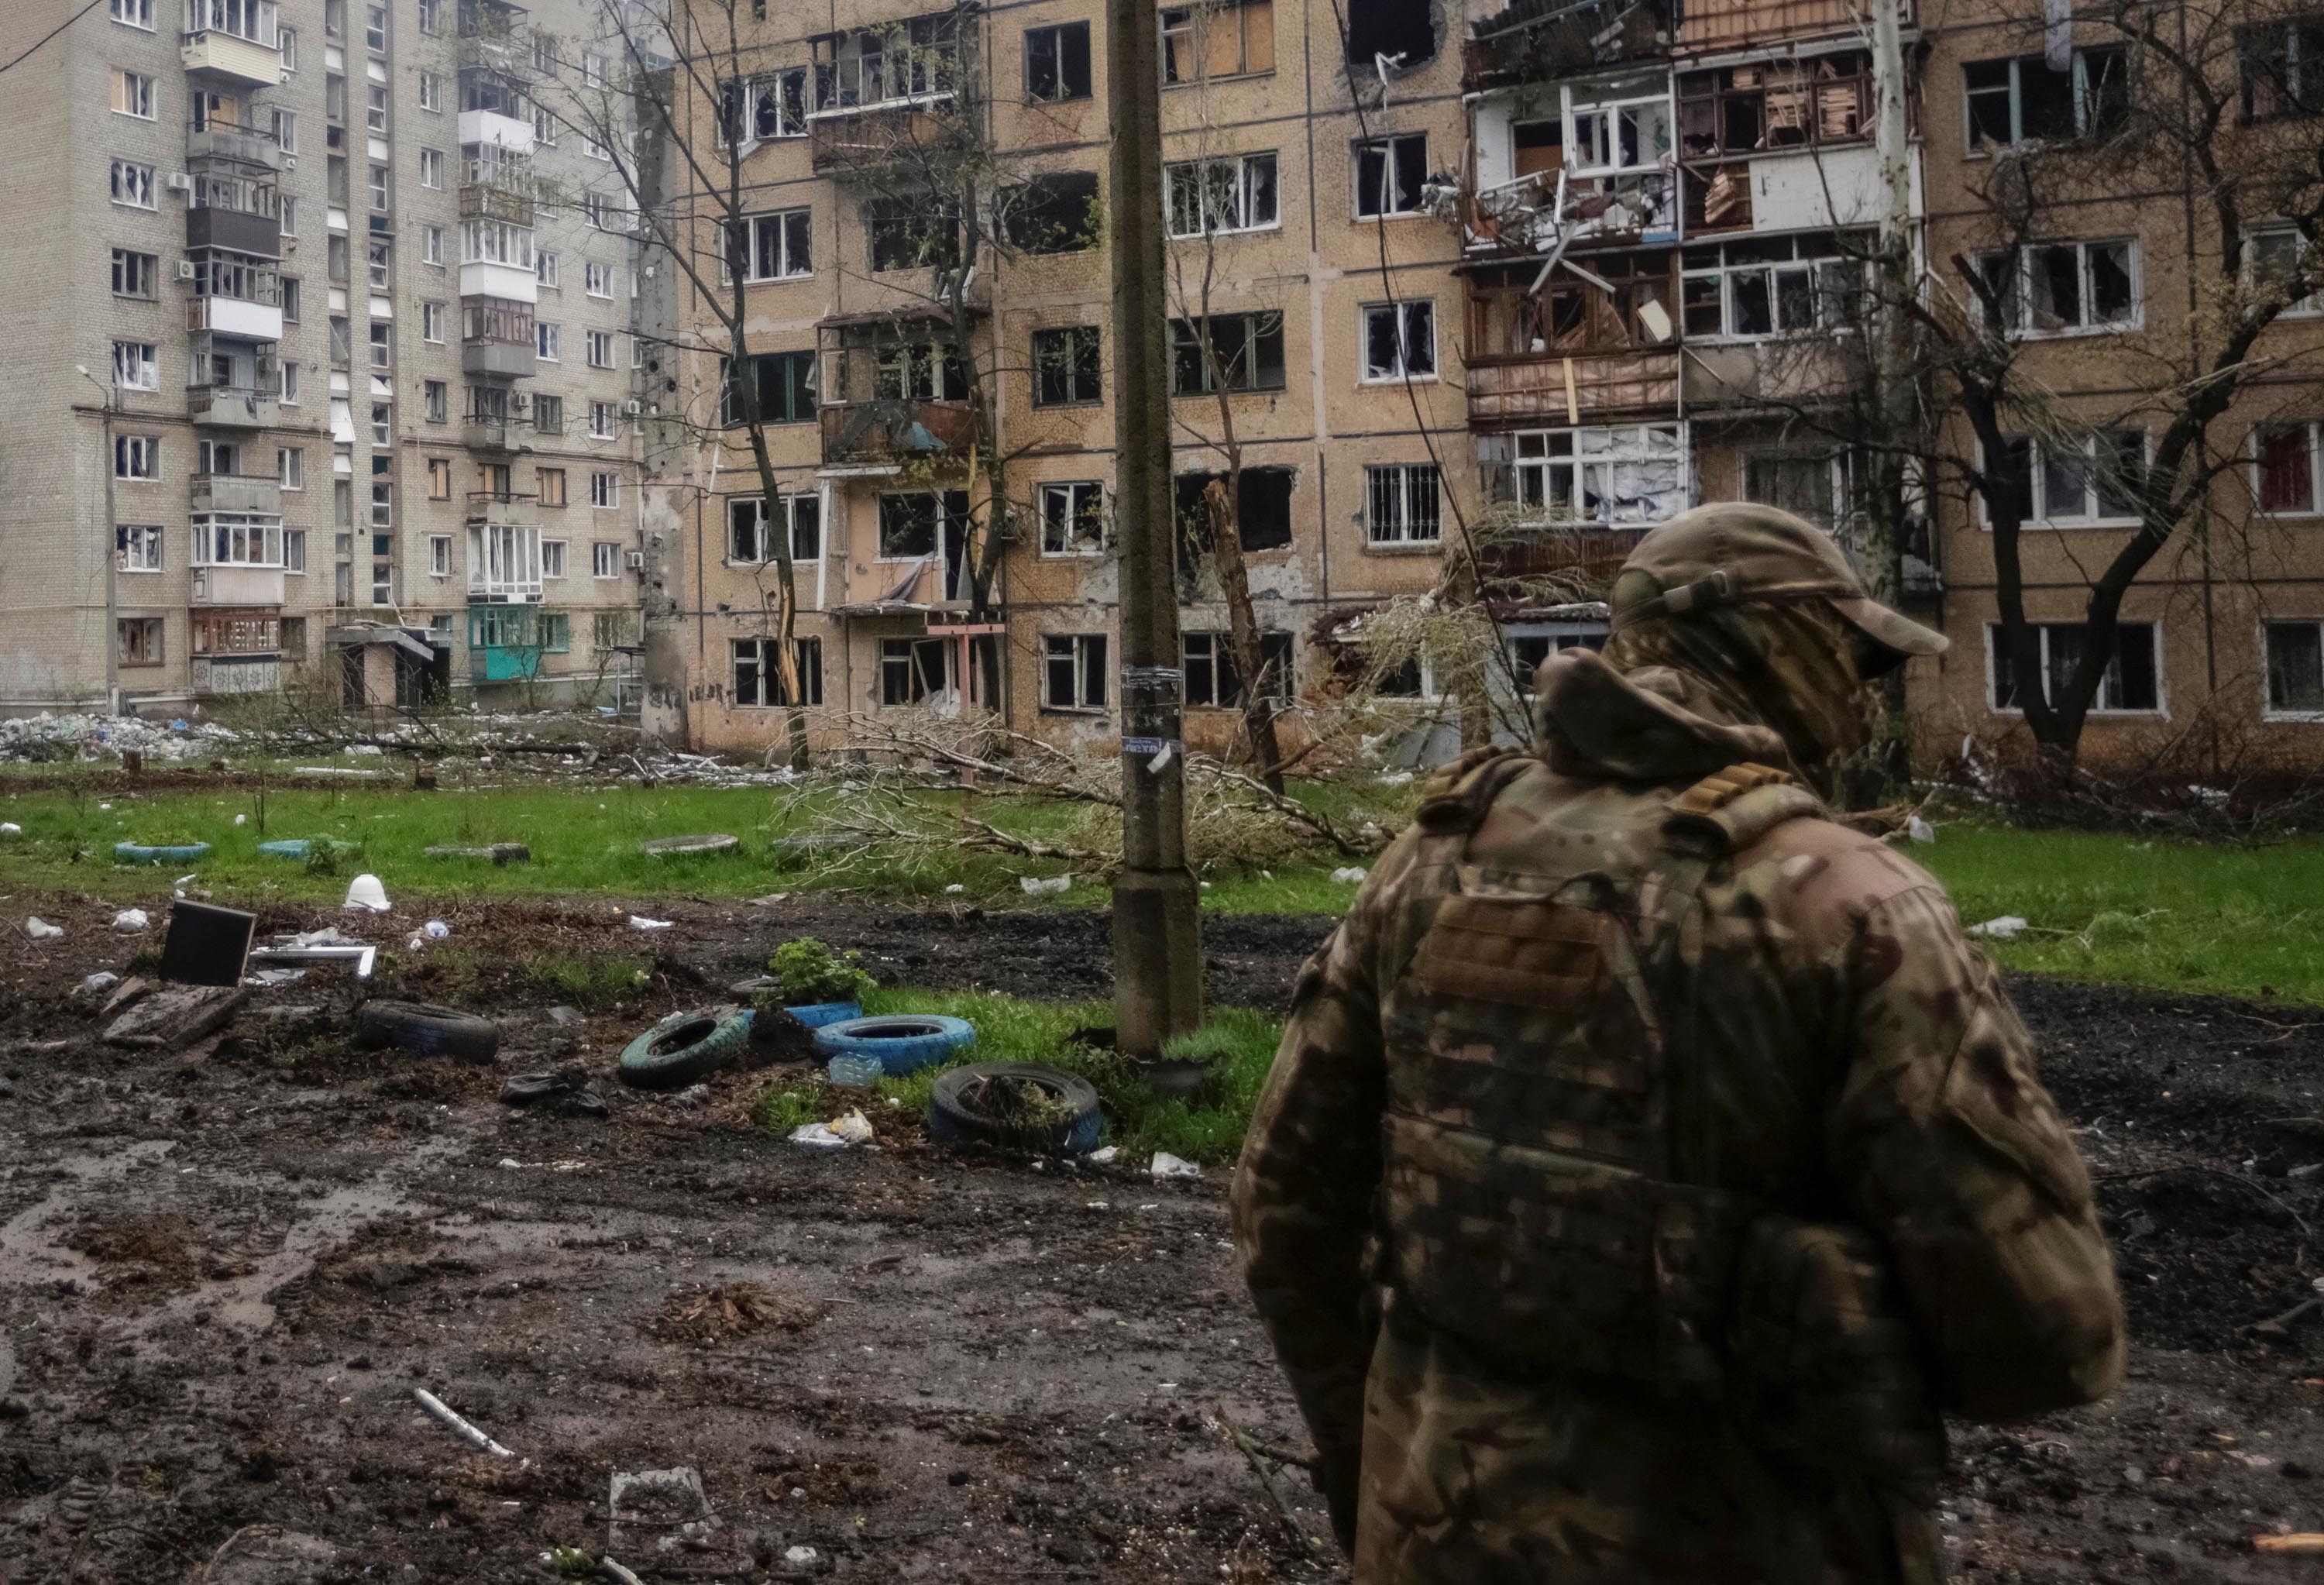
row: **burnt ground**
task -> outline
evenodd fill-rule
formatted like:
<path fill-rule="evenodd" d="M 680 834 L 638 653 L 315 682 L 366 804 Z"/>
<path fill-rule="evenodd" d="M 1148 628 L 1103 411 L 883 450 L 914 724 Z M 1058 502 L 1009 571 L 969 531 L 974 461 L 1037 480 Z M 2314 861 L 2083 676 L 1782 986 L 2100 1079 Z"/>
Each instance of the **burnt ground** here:
<path fill-rule="evenodd" d="M 647 1020 L 757 968 L 776 939 L 803 932 L 862 948 L 886 980 L 1063 997 L 1105 992 L 1106 921 L 1085 914 L 885 913 L 844 903 L 653 906 L 679 927 L 642 936 L 608 903 L 450 905 L 344 926 L 395 944 L 433 912 L 454 935 L 383 971 L 386 988 L 490 1010 L 508 1033 L 495 1069 L 347 1048 L 345 984 L 326 975 L 259 991 L 226 1032 L 171 1053 L 105 1048 L 83 973 L 125 967 L 141 942 L 106 931 L 109 904 L 49 899 L 62 943 L 0 933 L 0 1581 L 526 1579 L 550 1545 L 607 1548 L 611 1472 L 696 1467 L 719 1524 L 706 1544 L 659 1551 L 680 1514 L 628 1525 L 613 1552 L 646 1578 L 1181 1581 L 1328 1580 L 1219 1423 L 1293 1447 L 1303 1438 L 1240 1289 L 1225 1239 L 1222 1171 L 1166 1185 L 1120 1171 L 936 1155 L 908 1117 L 875 1115 L 879 1150 L 813 1154 L 748 1126 L 752 1074 L 726 1075 L 696 1110 L 604 1084 L 613 1111 L 601 1122 L 510 1110 L 493 1100 L 502 1075 L 576 1057 L 599 1075 Z M 2252 1553 L 2255 1534 L 2324 1528 L 2324 1313 L 2253 1329 L 2316 1297 L 2324 1212 L 2324 1013 L 2022 981 L 2016 994 L 2099 1176 L 2136 1331 L 2132 1380 L 2105 1405 L 2006 1430 L 1962 1428 L 1946 1513 L 1959 1577 L 1977 1580 L 2261 1580 L 2297 1566 Z M 1322 920 L 1217 917 L 1207 922 L 1215 1000 L 1279 1008 Z M 649 981 L 568 1032 L 544 1016 L 555 995 L 529 966 L 542 951 L 650 958 Z M 525 1461 L 483 1456 L 414 1408 L 422 1385 Z M 1324 1534 L 1318 1505 L 1294 1470 L 1282 1488 L 1305 1532 Z M 305 908 L 268 916 L 262 929 L 326 922 Z"/>

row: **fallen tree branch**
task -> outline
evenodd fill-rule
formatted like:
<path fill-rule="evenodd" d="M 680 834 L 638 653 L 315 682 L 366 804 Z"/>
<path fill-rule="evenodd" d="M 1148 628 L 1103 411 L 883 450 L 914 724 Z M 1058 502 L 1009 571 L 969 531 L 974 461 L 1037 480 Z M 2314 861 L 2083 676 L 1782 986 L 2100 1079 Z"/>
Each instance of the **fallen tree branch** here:
<path fill-rule="evenodd" d="M 475 1446 L 496 1457 L 508 1458 L 515 1456 L 512 1450 L 503 1447 L 424 1388 L 414 1387 L 413 1397 L 426 1412 Z"/>
<path fill-rule="evenodd" d="M 1278 1458 L 1241 1430 L 1222 1410 L 1213 1410 L 1214 1416 L 1235 1447 L 1241 1452 L 1303 1551 L 1312 1553 L 1321 1551 L 1316 1539 L 1309 1534 L 1276 1477 L 1277 1470 L 1269 1467 L 1271 1461 L 1278 1466 L 1299 1461 Z"/>

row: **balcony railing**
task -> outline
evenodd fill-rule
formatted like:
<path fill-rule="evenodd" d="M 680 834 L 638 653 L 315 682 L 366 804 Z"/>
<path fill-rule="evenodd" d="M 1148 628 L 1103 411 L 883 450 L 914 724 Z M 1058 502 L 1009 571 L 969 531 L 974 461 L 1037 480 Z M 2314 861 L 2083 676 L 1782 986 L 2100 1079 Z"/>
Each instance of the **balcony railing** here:
<path fill-rule="evenodd" d="M 1648 0 L 1645 5 L 1618 0 L 1517 0 L 1478 23 L 1476 35 L 1463 46 L 1463 85 L 1472 91 L 1579 76 L 1625 61 L 1668 56 L 1672 42 L 1675 0 Z M 1753 0 L 1729 0 L 1729 5 L 1748 5 Z"/>
<path fill-rule="evenodd" d="M 1612 580 L 1646 530 L 1645 526 L 1634 529 L 1560 524 L 1496 534 L 1479 547 L 1480 571 L 1486 578 L 1572 578 L 1594 586 Z"/>
<path fill-rule="evenodd" d="M 281 484 L 276 475 L 211 472 L 192 474 L 189 484 L 189 510 L 196 512 L 215 511 L 279 515 L 281 508 Z"/>
<path fill-rule="evenodd" d="M 187 388 L 188 408 L 190 421 L 204 426 L 260 429 L 272 426 L 278 420 L 278 393 L 274 388 L 226 384 L 198 384 Z"/>
<path fill-rule="evenodd" d="M 470 415 L 463 419 L 462 438 L 464 446 L 471 449 L 501 452 L 513 451 L 521 443 L 521 435 L 524 426 L 521 420 L 509 418 Z"/>
<path fill-rule="evenodd" d="M 217 79 L 240 87 L 268 88 L 278 86 L 281 70 L 279 46 L 272 36 L 250 38 L 218 28 L 204 28 L 187 32 L 180 45 L 181 68 L 198 79 Z M 271 17 L 263 31 L 264 35 L 273 34 Z"/>
<path fill-rule="evenodd" d="M 819 414 L 824 464 L 829 465 L 939 460 L 949 457 L 964 459 L 973 442 L 975 414 L 967 403 L 955 401 L 880 400 L 821 408 Z"/>
<path fill-rule="evenodd" d="M 948 92 L 918 98 L 883 101 L 862 106 L 816 112 L 807 118 L 807 137 L 811 167 L 818 175 L 844 177 L 852 172 L 869 177 L 945 146 L 948 139 L 967 135 L 955 119 L 944 114 L 953 96 Z"/>
<path fill-rule="evenodd" d="M 1512 356 L 1472 355 L 1467 360 L 1465 378 L 1471 425 L 1484 430 L 1563 426 L 1619 414 L 1674 412 L 1679 391 L 1679 356 L 1674 348 L 1620 352 L 1526 355 Z"/>
<path fill-rule="evenodd" d="M 283 153 L 272 130 L 224 124 L 213 119 L 206 124 L 189 124 L 188 156 L 192 164 L 212 161 L 275 172 L 281 169 Z"/>
<path fill-rule="evenodd" d="M 458 213 L 462 218 L 485 217 L 530 228 L 536 222 L 536 205 L 531 194 L 501 184 L 476 182 L 463 184 L 458 192 Z"/>
<path fill-rule="evenodd" d="M 537 514 L 539 497 L 537 493 L 505 490 L 470 491 L 466 497 L 466 522 L 499 525 L 530 524 Z"/>

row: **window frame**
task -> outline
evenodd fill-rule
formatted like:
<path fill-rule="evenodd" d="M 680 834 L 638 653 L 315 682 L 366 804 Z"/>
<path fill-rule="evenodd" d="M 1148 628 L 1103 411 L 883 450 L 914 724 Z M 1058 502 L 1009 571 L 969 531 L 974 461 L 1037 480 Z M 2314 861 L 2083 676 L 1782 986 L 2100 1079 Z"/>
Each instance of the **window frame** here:
<path fill-rule="evenodd" d="M 134 120 L 151 122 L 158 119 L 155 108 L 156 79 L 152 74 L 115 67 L 110 72 L 112 113 Z"/>
<path fill-rule="evenodd" d="M 1259 309 L 1210 315 L 1204 318 L 1172 318 L 1167 327 L 1171 382 L 1170 394 L 1174 399 L 1218 395 L 1222 389 L 1230 393 L 1264 393 L 1288 390 L 1288 315 L 1282 309 Z M 1268 333 L 1264 321 L 1273 320 L 1273 335 L 1279 344 L 1274 367 L 1281 377 L 1272 383 L 1260 383 L 1254 374 L 1242 384 L 1213 384 L 1213 376 L 1231 373 L 1227 362 L 1213 351 L 1211 356 L 1203 356 L 1204 345 L 1216 346 L 1213 327 L 1225 321 L 1241 321 L 1242 347 L 1239 356 L 1242 365 L 1263 365 L 1266 360 L 1259 355 Z M 1183 350 L 1190 347 L 1200 374 L 1199 383 L 1187 388 L 1180 382 Z"/>
<path fill-rule="evenodd" d="M 1631 423 L 1547 427 L 1510 432 L 1509 465 L 1513 477 L 1513 497 L 1521 512 L 1527 508 L 1526 475 L 1539 473 L 1544 516 L 1527 522 L 1617 529 L 1645 528 L 1665 521 L 1686 508 L 1692 469 L 1687 419 Z M 1674 465 L 1674 479 L 1668 490 L 1669 508 L 1659 516 L 1582 516 L 1591 471 L 1668 460 Z M 1568 472 L 1567 487 L 1575 511 L 1567 518 L 1548 516 L 1552 484 L 1561 468 Z M 1586 454 L 1582 437 L 1607 434 L 1628 437 L 1635 445 L 1626 447 L 1619 440 L 1609 450 Z M 1674 443 L 1666 454 L 1658 455 L 1646 439 L 1653 432 L 1667 433 Z M 1523 449 L 1526 442 L 1538 440 L 1543 447 L 1539 455 L 1527 456 Z M 1616 500 L 1611 491 L 1600 491 L 1601 500 Z M 1566 450 L 1556 449 L 1558 438 L 1566 438 Z"/>
<path fill-rule="evenodd" d="M 1374 386 L 1436 382 L 1440 377 L 1434 298 L 1402 298 L 1360 304 L 1359 308 L 1359 351 L 1360 384 Z M 1394 315 L 1397 349 L 1396 367 L 1378 373 L 1372 360 L 1372 326 L 1375 314 Z M 1413 334 L 1414 310 L 1424 310 L 1426 322 L 1426 370 L 1415 372 L 1409 369 L 1416 343 Z"/>
<path fill-rule="evenodd" d="M 1866 292 L 1871 286 L 1871 260 L 1866 253 L 1848 251 L 1851 237 L 1868 251 L 1871 241 L 1859 229 L 1844 227 L 1791 235 L 1711 237 L 1684 244 L 1678 251 L 1678 333 L 1689 343 L 1736 345 L 1849 334 L 1858 321 L 1848 313 L 1845 302 L 1834 309 L 1835 276 L 1852 266 L 1859 279 L 1853 290 Z M 1696 329 L 1689 324 L 1691 283 L 1715 281 L 1720 328 L 1715 332 Z M 1743 283 L 1753 278 L 1762 281 L 1768 327 L 1765 332 L 1739 329 L 1743 316 L 1739 304 Z M 1794 300 L 1786 291 L 1785 275 L 1804 276 L 1812 323 L 1795 327 L 1785 321 L 1785 308 Z M 1764 252 L 1779 244 L 1790 249 L 1789 258 L 1729 260 L 1729 251 Z M 1803 244 L 1827 235 L 1832 238 L 1834 252 L 1803 252 Z M 1689 254 L 1718 253 L 1718 263 L 1688 264 Z"/>
<path fill-rule="evenodd" d="M 1227 630 L 1181 631 L 1180 657 L 1185 708 L 1238 710 L 1244 708 L 1248 681 L 1233 671 L 1231 635 Z M 1277 705 L 1292 703 L 1297 695 L 1297 649 L 1294 635 L 1286 630 L 1261 630 L 1258 636 L 1260 643 L 1262 684 L 1268 676 L 1277 677 L 1280 691 L 1260 696 Z M 1222 680 L 1232 682 L 1231 696 L 1222 697 Z M 1195 683 L 1198 674 L 1204 680 L 1199 690 Z M 1221 668 L 1228 668 L 1229 675 L 1222 678 Z"/>
<path fill-rule="evenodd" d="M 2313 709 L 2275 704 L 2277 668 L 2271 639 L 2277 629 L 2305 630 L 2316 638 L 2320 652 L 2324 652 L 2324 619 L 2264 615 L 2257 623 L 2259 639 L 2261 712 L 2263 721 L 2284 723 L 2324 723 L 2324 695 Z"/>
<path fill-rule="evenodd" d="M 1034 327 L 1028 338 L 1032 363 L 1030 407 L 1038 410 L 1101 406 L 1105 399 L 1102 362 L 1102 336 L 1101 327 L 1093 325 Z M 1065 371 L 1063 380 L 1065 389 L 1077 392 L 1085 373 L 1095 388 L 1093 395 L 1072 394 L 1054 401 L 1044 395 L 1046 375 L 1052 367 Z M 1045 363 L 1044 342 L 1046 338 L 1061 349 L 1057 359 Z M 1080 349 L 1085 340 L 1089 347 L 1088 367 L 1084 370 Z"/>
<path fill-rule="evenodd" d="M 621 476 L 618 472 L 597 470 L 591 473 L 591 505 L 594 510 L 619 510 Z"/>
<path fill-rule="evenodd" d="M 2140 236 L 2131 235 L 2026 242 L 2011 248 L 1984 251 L 1973 255 L 1972 265 L 1991 281 L 1990 271 L 2004 259 L 2014 262 L 2013 277 L 2000 285 L 2006 316 L 2005 332 L 2015 340 L 2046 340 L 2135 333 L 2144 329 L 2144 257 Z M 2052 327 L 2034 325 L 2034 259 L 2041 253 L 2068 248 L 2075 250 L 2080 323 Z M 2128 317 L 2120 320 L 2092 320 L 2095 309 L 2091 260 L 2093 249 L 2120 245 L 2126 250 L 2129 301 Z"/>
<path fill-rule="evenodd" d="M 155 165 L 119 157 L 112 157 L 109 168 L 109 194 L 111 203 L 116 207 L 147 212 L 157 212 L 158 207 L 154 195 Z M 124 186 L 129 196 L 124 197 Z"/>
<path fill-rule="evenodd" d="M 1996 151 L 2055 143 L 2075 142 L 2105 134 L 2102 106 L 2094 98 L 2089 62 L 2092 57 L 2104 56 L 2120 60 L 2126 82 L 2130 61 L 2126 46 L 2118 43 L 2073 48 L 2068 76 L 2070 100 L 2075 130 L 2065 138 L 2028 137 L 2024 129 L 2025 101 L 2023 69 L 2029 61 L 2046 68 L 2043 54 L 2033 54 L 1962 61 L 1961 102 L 1964 158 L 1989 159 Z M 2011 136 L 2005 142 L 1988 142 L 1978 135 L 1972 96 L 2007 92 Z M 1989 87 L 1973 89 L 1969 85 L 1972 69 L 2006 63 L 2010 72 L 2006 90 Z M 2103 88 L 2105 78 L 2102 71 L 2098 87 Z"/>
<path fill-rule="evenodd" d="M 157 31 L 154 16 L 156 0 L 110 0 L 108 9 L 110 20 L 132 28 L 151 32 Z"/>
<path fill-rule="evenodd" d="M 2022 518 L 2021 529 L 2067 531 L 2094 529 L 2116 531 L 2136 528 L 2144 519 L 2138 511 L 2107 516 L 2095 466 L 2100 444 L 2110 437 L 2138 437 L 2142 469 L 2153 459 L 2153 436 L 2144 429 L 2120 428 L 2095 431 L 2083 441 L 2084 456 L 2091 465 L 2083 479 L 2084 502 L 2094 510 L 2077 516 L 2051 514 L 2049 470 L 2053 460 L 2039 437 L 2004 435 L 2006 443 L 2024 443 L 2027 448 L 2026 494 L 2030 511 Z M 1982 492 L 1977 493 L 1977 519 L 1983 532 L 1992 532 L 1991 509 Z M 1975 452 L 1980 472 L 1987 468 L 1982 445 Z"/>
<path fill-rule="evenodd" d="M 1025 28 L 1020 49 L 1020 82 L 1024 101 L 1028 104 L 1064 104 L 1093 97 L 1095 69 L 1092 49 L 1092 28 L 1087 19 Z M 1034 58 L 1035 38 L 1042 33 L 1053 36 L 1051 60 L 1059 92 L 1048 94 L 1038 93 L 1034 87 Z M 1072 91 L 1065 40 L 1076 32 L 1081 38 L 1080 57 L 1083 85 L 1078 92 Z"/>
<path fill-rule="evenodd" d="M 814 275 L 812 206 L 796 206 L 788 208 L 753 213 L 742 218 L 743 233 L 738 250 L 744 271 L 743 284 L 752 285 L 810 279 Z M 793 242 L 795 226 L 798 234 L 797 253 L 805 256 L 795 258 Z M 605 298 L 613 296 L 610 279 Z"/>
<path fill-rule="evenodd" d="M 1191 160 L 1165 162 L 1163 172 L 1163 199 L 1166 238 L 1172 240 L 1194 240 L 1208 236 L 1233 235 L 1280 231 L 1283 227 L 1279 151 L 1264 150 L 1208 155 Z M 1231 166 L 1231 198 L 1235 211 L 1235 225 L 1215 225 L 1213 204 L 1221 190 L 1210 180 L 1213 173 Z M 1255 224 L 1249 218 L 1254 206 L 1254 171 L 1263 163 L 1269 175 L 1266 193 L 1269 207 L 1268 218 Z M 1178 227 L 1178 211 L 1185 205 L 1181 197 L 1182 184 L 1190 180 L 1197 183 L 1192 200 L 1194 228 L 1183 230 Z"/>
<path fill-rule="evenodd" d="M 1351 144 L 1351 198 L 1354 219 L 1360 221 L 1423 217 L 1427 214 L 1423 195 L 1428 178 L 1427 133 L 1424 132 L 1390 133 L 1355 140 Z M 1396 197 L 1398 145 L 1419 144 L 1419 180 L 1414 186 L 1409 207 L 1391 207 Z M 1379 207 L 1366 209 L 1364 161 L 1376 155 L 1380 161 Z"/>
<path fill-rule="evenodd" d="M 2255 425 L 2252 431 L 2251 497 L 2257 510 L 2273 518 L 2305 518 L 2324 514 L 2324 420 L 2308 419 L 2296 422 Z M 2264 440 L 2268 435 L 2303 430 L 2307 440 L 2308 500 L 2303 506 L 2271 506 L 2266 504 Z"/>
<path fill-rule="evenodd" d="M 1107 551 L 1111 523 L 1104 483 L 1093 480 L 1041 481 L 1036 493 L 1037 515 L 1040 524 L 1039 555 L 1046 558 L 1074 559 L 1104 556 Z M 1093 501 L 1095 508 L 1095 534 L 1086 544 L 1071 532 L 1072 526 L 1088 521 Z M 1064 517 L 1052 520 L 1052 496 L 1063 502 Z M 1066 530 L 1053 545 L 1052 529 L 1063 524 Z"/>
<path fill-rule="evenodd" d="M 159 272 L 160 255 L 134 249 L 115 246 L 111 248 L 112 295 L 130 300 L 151 302 L 159 300 Z M 124 270 L 134 288 L 136 278 L 142 273 L 146 284 L 145 290 L 124 290 L 123 283 Z"/>
<path fill-rule="evenodd" d="M 1111 635 L 1103 632 L 1044 633 L 1038 709 L 1048 714 L 1102 714 L 1111 709 L 1107 673 L 1110 663 Z M 1066 699 L 1057 699 L 1056 687 L 1060 661 L 1065 665 L 1069 680 Z"/>
<path fill-rule="evenodd" d="M 166 529 L 165 525 L 124 523 L 115 525 L 116 571 L 124 575 L 157 574 L 166 570 Z"/>
<path fill-rule="evenodd" d="M 779 655 L 780 637 L 752 636 L 730 640 L 728 707 L 748 709 L 787 709 L 794 707 L 789 701 L 779 697 L 779 669 L 772 657 Z M 802 697 L 796 707 L 812 709 L 823 705 L 822 640 L 819 636 L 793 636 L 795 667 L 800 678 Z M 747 653 L 753 680 L 752 699 L 742 699 L 742 671 Z"/>
<path fill-rule="evenodd" d="M 2132 620 L 2116 623 L 2117 652 L 2126 629 L 2146 628 L 2152 648 L 2155 702 L 2153 706 L 2126 707 L 2106 704 L 2109 687 L 2120 689 L 2120 659 L 2111 661 L 2089 709 L 2089 714 L 2168 719 L 2169 702 L 2162 621 Z M 2004 659 L 2000 622 L 1985 622 L 1986 703 L 1989 714 L 2022 717 L 2023 705 L 1999 704 L 1999 666 Z M 2085 622 L 2037 621 L 2033 623 L 2038 635 L 2044 693 L 2055 666 L 2051 651 L 2052 630 L 2087 628 Z"/>
<path fill-rule="evenodd" d="M 1444 490 L 1442 468 L 1433 461 L 1365 465 L 1364 548 L 1376 551 L 1428 550 L 1440 548 L 1443 542 Z M 1385 475 L 1396 475 L 1396 495 L 1399 502 L 1399 521 L 1390 525 L 1382 525 L 1375 510 L 1381 501 L 1380 485 Z M 1426 533 L 1416 532 L 1417 492 L 1425 481 L 1434 500 Z M 1395 532 L 1383 532 L 1384 528 L 1394 528 Z"/>
<path fill-rule="evenodd" d="M 160 390 L 159 344 L 115 340 L 112 342 L 114 383 L 116 390 L 155 393 Z"/>

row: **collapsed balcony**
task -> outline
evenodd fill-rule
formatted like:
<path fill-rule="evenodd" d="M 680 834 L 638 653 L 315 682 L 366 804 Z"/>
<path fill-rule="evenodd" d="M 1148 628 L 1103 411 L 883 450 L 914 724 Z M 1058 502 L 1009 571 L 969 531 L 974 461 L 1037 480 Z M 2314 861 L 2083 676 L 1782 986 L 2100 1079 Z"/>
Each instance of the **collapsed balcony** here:
<path fill-rule="evenodd" d="M 1480 272 L 1471 286 L 1465 374 L 1471 427 L 1495 432 L 1542 424 L 1577 425 L 1607 418 L 1676 412 L 1679 395 L 1680 366 L 1672 303 L 1672 256 L 1665 250 L 1591 255 L 1587 266 L 1571 263 L 1538 269 L 1526 263 Z"/>
<path fill-rule="evenodd" d="M 1553 80 L 1627 62 L 1667 56 L 1674 42 L 1676 3 L 1671 0 L 1515 0 L 1503 10 L 1473 22 L 1463 52 L 1463 87 L 1472 92 L 1524 83 Z"/>
<path fill-rule="evenodd" d="M 907 462 L 966 458 L 975 441 L 975 420 L 965 368 L 947 341 L 945 327 L 936 320 L 899 325 L 883 318 L 874 323 L 830 326 L 837 344 L 824 349 L 819 419 L 825 465 L 901 465 Z"/>

